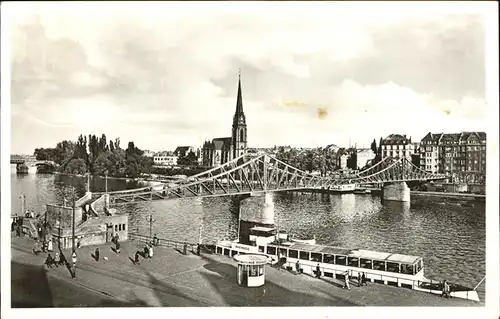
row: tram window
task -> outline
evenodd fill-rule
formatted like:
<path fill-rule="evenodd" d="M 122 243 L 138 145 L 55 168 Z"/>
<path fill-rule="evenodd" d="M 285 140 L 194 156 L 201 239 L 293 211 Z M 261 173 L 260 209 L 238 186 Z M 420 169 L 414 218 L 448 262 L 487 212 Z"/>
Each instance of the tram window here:
<path fill-rule="evenodd" d="M 276 248 L 274 247 L 268 246 L 267 249 L 267 254 L 272 255 L 276 255 Z"/>
<path fill-rule="evenodd" d="M 264 253 L 264 246 L 258 246 L 258 251 Z"/>
<path fill-rule="evenodd" d="M 280 251 L 279 249 L 281 257 L 287 257 L 287 249 L 281 248 L 280 247 Z"/>
<path fill-rule="evenodd" d="M 373 269 L 376 270 L 385 271 L 385 262 L 381 261 L 374 260 L 373 263 Z"/>
<path fill-rule="evenodd" d="M 217 247 L 217 254 L 222 254 L 222 248 L 221 247 Z"/>
<path fill-rule="evenodd" d="M 232 257 L 236 255 L 238 252 L 239 251 L 233 250 L 232 249 L 231 255 Z"/>
<path fill-rule="evenodd" d="M 335 258 L 335 264 L 342 265 L 346 265 L 347 258 L 345 257 L 347 256 L 342 256 L 336 255 Z"/>
<path fill-rule="evenodd" d="M 372 260 L 368 259 L 362 259 L 364 258 L 360 259 L 360 264 L 361 268 L 372 269 Z"/>
<path fill-rule="evenodd" d="M 406 274 L 412 275 L 413 273 L 413 265 L 407 264 L 401 264 L 401 273 Z"/>
<path fill-rule="evenodd" d="M 355 257 L 348 257 L 348 265 L 352 267 L 359 267 L 359 259 Z"/>
<path fill-rule="evenodd" d="M 305 260 L 309 260 L 309 252 L 301 251 L 300 252 L 299 257 L 300 255 L 299 259 Z"/>
<path fill-rule="evenodd" d="M 335 262 L 335 256 L 333 255 L 325 254 L 323 257 L 323 262 L 326 263 L 334 264 Z"/>
<path fill-rule="evenodd" d="M 250 265 L 250 271 L 249 276 L 252 277 L 257 277 L 258 275 L 258 265 Z"/>
<path fill-rule="evenodd" d="M 229 249 L 224 249 L 224 254 L 225 256 L 229 256 L 229 251 L 230 253 Z"/>
<path fill-rule="evenodd" d="M 320 253 L 311 253 L 311 260 L 317 262 L 322 262 L 322 254 Z"/>
<path fill-rule="evenodd" d="M 294 258 L 298 258 L 298 251 L 296 250 L 289 250 L 289 256 L 287 257 Z"/>
<path fill-rule="evenodd" d="M 387 262 L 387 270 L 388 272 L 392 272 L 399 273 L 399 264 L 397 263 Z"/>
<path fill-rule="evenodd" d="M 422 265 L 421 260 L 419 260 L 416 265 L 416 273 L 417 273 L 422 269 Z"/>
<path fill-rule="evenodd" d="M 262 276 L 263 274 L 264 269 L 264 265 L 260 265 L 258 266 L 259 268 L 259 275 Z"/>

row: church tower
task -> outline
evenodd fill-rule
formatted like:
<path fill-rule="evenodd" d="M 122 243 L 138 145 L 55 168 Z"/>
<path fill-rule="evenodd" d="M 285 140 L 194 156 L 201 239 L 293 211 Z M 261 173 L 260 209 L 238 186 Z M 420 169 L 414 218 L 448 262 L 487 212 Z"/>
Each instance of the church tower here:
<path fill-rule="evenodd" d="M 242 94 L 241 89 L 241 72 L 239 72 L 238 81 L 238 86 L 236 106 L 236 110 L 233 118 L 232 133 L 232 139 L 233 159 L 239 157 L 247 152 L 247 127 L 246 122 L 245 115 L 243 111 Z"/>

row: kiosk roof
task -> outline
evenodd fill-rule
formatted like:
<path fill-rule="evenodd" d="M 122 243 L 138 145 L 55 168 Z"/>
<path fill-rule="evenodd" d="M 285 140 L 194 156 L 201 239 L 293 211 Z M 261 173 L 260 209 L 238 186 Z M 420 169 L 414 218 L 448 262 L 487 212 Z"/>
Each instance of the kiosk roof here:
<path fill-rule="evenodd" d="M 243 255 L 237 255 L 233 258 L 241 264 L 266 264 L 269 258 L 265 255 L 253 254 L 247 254 Z"/>

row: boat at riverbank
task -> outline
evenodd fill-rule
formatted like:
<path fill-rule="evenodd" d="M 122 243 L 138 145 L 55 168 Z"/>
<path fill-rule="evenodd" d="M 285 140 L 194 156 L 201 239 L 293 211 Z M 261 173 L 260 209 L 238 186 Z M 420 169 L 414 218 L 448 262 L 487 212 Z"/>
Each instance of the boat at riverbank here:
<path fill-rule="evenodd" d="M 353 193 L 355 190 L 355 184 L 344 184 L 340 185 L 335 185 L 330 188 L 330 191 L 334 193 Z"/>
<path fill-rule="evenodd" d="M 296 242 L 284 238 L 283 232 L 279 232 L 279 239 L 276 238 L 276 228 L 253 227 L 250 231 L 250 241 L 255 245 L 248 245 L 236 242 L 226 241 L 218 241 L 215 246 L 215 253 L 232 257 L 239 254 L 262 254 L 270 258 L 270 263 L 288 270 L 308 274 L 314 276 L 318 266 L 323 276 L 338 279 L 343 279 L 347 276 L 355 278 L 364 274 L 367 281 L 411 289 L 439 295 L 443 293 L 443 282 L 429 279 L 424 276 L 424 263 L 422 257 L 391 253 L 329 246 Z M 450 283 L 450 296 L 479 302 L 479 296 L 475 289 L 456 284 Z"/>
<path fill-rule="evenodd" d="M 371 190 L 367 189 L 356 189 L 352 192 L 355 194 L 359 194 L 364 195 L 371 194 Z"/>

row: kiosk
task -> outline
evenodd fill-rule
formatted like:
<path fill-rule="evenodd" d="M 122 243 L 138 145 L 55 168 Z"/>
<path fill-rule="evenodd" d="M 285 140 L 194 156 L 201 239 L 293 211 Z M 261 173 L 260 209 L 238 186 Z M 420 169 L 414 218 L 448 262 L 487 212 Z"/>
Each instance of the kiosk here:
<path fill-rule="evenodd" d="M 266 255 L 250 254 L 246 254 L 244 255 L 237 255 L 233 258 L 238 262 L 238 266 L 237 281 L 240 286 L 249 287 L 258 287 L 263 285 L 265 281 L 265 265 L 269 259 Z"/>

